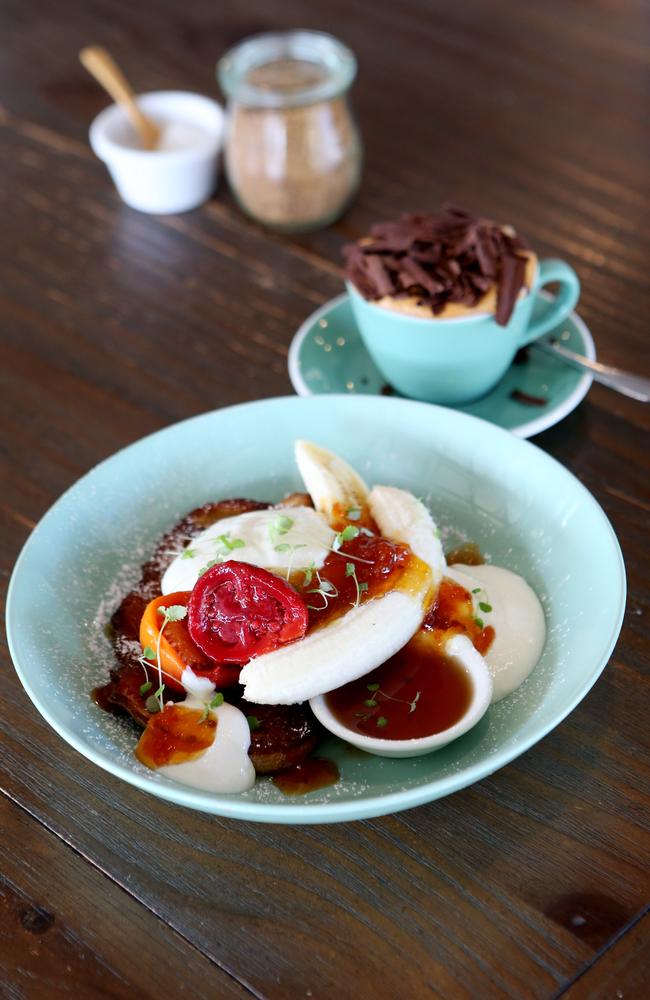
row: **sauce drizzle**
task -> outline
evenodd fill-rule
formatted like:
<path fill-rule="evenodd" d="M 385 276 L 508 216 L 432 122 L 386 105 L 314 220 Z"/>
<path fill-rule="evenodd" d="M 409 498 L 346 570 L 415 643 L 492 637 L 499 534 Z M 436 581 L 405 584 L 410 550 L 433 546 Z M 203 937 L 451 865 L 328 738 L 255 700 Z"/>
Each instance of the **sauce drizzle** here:
<path fill-rule="evenodd" d="M 339 780 L 340 775 L 338 767 L 334 762 L 325 759 L 313 757 L 280 772 L 273 777 L 273 783 L 286 795 L 300 795 L 333 785 Z"/>
<path fill-rule="evenodd" d="M 195 758 L 210 746 L 215 739 L 217 724 L 216 720 L 211 714 L 205 719 L 202 710 L 185 708 L 181 705 L 167 705 L 162 711 L 152 715 L 135 749 L 136 757 L 146 766 L 153 769 L 165 765 L 181 763 Z"/>
<path fill-rule="evenodd" d="M 356 537 L 343 543 L 338 551 L 329 553 L 320 569 L 301 574 L 291 579 L 309 608 L 309 632 L 349 611 L 351 607 L 380 596 L 392 589 L 416 587 L 422 575 L 430 572 L 427 566 L 413 555 L 408 546 L 396 543 L 379 536 L 361 533 Z"/>
<path fill-rule="evenodd" d="M 482 565 L 486 563 L 478 545 L 473 542 L 466 542 L 457 547 L 446 555 L 446 561 L 448 565 L 452 565 L 460 563 L 473 566 Z"/>
<path fill-rule="evenodd" d="M 432 633 L 440 645 L 454 634 L 465 634 L 472 642 L 477 651 L 483 655 L 488 651 L 496 632 L 492 626 L 485 626 L 483 621 L 475 612 L 471 594 L 459 584 L 447 578 L 443 578 L 434 602 L 427 612 L 422 627 L 424 631 Z"/>

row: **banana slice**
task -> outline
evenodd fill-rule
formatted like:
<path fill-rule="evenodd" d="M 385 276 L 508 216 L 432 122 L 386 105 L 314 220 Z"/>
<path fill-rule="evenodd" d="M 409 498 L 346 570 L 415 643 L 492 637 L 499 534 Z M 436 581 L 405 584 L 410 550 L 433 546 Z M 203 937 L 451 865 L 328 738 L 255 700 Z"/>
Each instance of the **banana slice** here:
<path fill-rule="evenodd" d="M 427 508 L 415 497 L 410 493 L 398 488 L 386 486 L 374 486 L 368 497 L 368 505 L 372 516 L 384 537 L 397 542 L 406 541 L 414 554 L 431 567 L 433 585 L 437 591 L 446 566 L 446 562 L 436 526 Z"/>
<path fill-rule="evenodd" d="M 295 445 L 295 457 L 301 476 L 317 510 L 331 521 L 336 506 L 362 508 L 367 501 L 368 489 L 361 477 L 345 462 L 332 452 L 305 440 L 298 440 Z"/>
<path fill-rule="evenodd" d="M 423 617 L 423 603 L 416 595 L 395 590 L 350 610 L 342 616 L 296 642 L 251 660 L 241 671 L 239 682 L 245 684 L 244 699 L 261 704 L 291 704 L 306 701 L 368 673 L 395 653 L 407 643 L 419 628 Z"/>
<path fill-rule="evenodd" d="M 244 696 L 247 700 L 265 704 L 290 704 L 304 701 L 338 687 L 368 673 L 402 648 L 420 627 L 433 588 L 437 588 L 444 566 L 444 559 L 432 519 L 422 504 L 406 491 L 384 487 L 376 487 L 366 499 L 384 537 L 410 545 L 415 557 L 395 589 L 355 607 L 298 641 L 252 660 L 242 670 L 239 681 L 245 685 Z M 329 482 L 325 474 L 321 482 Z"/>

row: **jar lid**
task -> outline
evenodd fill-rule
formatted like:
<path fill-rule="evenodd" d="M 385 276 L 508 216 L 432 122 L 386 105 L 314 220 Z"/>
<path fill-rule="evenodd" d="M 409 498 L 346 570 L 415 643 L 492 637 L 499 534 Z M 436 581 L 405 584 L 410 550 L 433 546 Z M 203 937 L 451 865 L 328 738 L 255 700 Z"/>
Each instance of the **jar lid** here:
<path fill-rule="evenodd" d="M 252 107 L 281 108 L 312 104 L 338 96 L 348 88 L 356 75 L 357 62 L 351 50 L 331 35 L 315 31 L 292 31 L 265 33 L 245 39 L 227 52 L 217 64 L 217 76 L 222 89 L 231 100 Z"/>

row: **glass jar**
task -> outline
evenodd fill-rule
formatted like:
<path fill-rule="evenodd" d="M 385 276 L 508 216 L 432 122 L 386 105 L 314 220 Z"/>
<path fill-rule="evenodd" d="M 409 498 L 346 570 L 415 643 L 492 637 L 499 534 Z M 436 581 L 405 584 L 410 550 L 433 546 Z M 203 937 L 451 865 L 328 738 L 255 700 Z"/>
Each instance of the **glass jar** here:
<path fill-rule="evenodd" d="M 350 50 L 333 37 L 321 32 L 296 31 L 285 33 L 267 33 L 247 39 L 230 50 L 218 63 L 218 79 L 228 99 L 228 125 L 225 152 L 226 171 L 232 189 L 242 209 L 262 224 L 287 231 L 303 231 L 326 226 L 341 215 L 358 187 L 361 167 L 361 142 L 346 96 L 356 74 L 356 59 Z"/>

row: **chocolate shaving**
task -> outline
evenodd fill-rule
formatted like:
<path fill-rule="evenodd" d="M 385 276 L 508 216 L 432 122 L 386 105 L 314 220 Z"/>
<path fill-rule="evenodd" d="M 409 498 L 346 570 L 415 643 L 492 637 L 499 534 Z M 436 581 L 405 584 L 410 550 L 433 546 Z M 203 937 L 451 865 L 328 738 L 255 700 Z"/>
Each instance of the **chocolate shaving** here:
<path fill-rule="evenodd" d="M 546 405 L 548 401 L 546 398 L 529 394 L 517 389 L 513 389 L 510 393 L 510 398 L 525 405 L 541 407 Z"/>
<path fill-rule="evenodd" d="M 513 256 L 503 258 L 499 279 L 497 297 L 497 305 L 495 317 L 498 324 L 505 325 L 509 320 L 520 290 L 523 285 L 526 267 L 526 260 L 522 257 Z"/>
<path fill-rule="evenodd" d="M 379 256 L 368 256 L 366 260 L 366 267 L 369 278 L 376 288 L 380 295 L 391 295 L 393 288 L 393 282 L 391 281 L 389 272 Z"/>
<path fill-rule="evenodd" d="M 430 306 L 433 315 L 439 315 L 450 302 L 475 307 L 490 288 L 497 288 L 496 322 L 502 325 L 507 324 L 524 283 L 527 259 L 525 242 L 509 227 L 501 227 L 486 219 L 476 217 L 456 206 L 445 206 L 439 214 L 411 213 L 396 220 L 375 224 L 370 231 L 370 235 L 343 248 L 346 265 L 346 276 L 366 299 L 373 301 L 386 297 L 414 296 L 421 304 Z"/>

